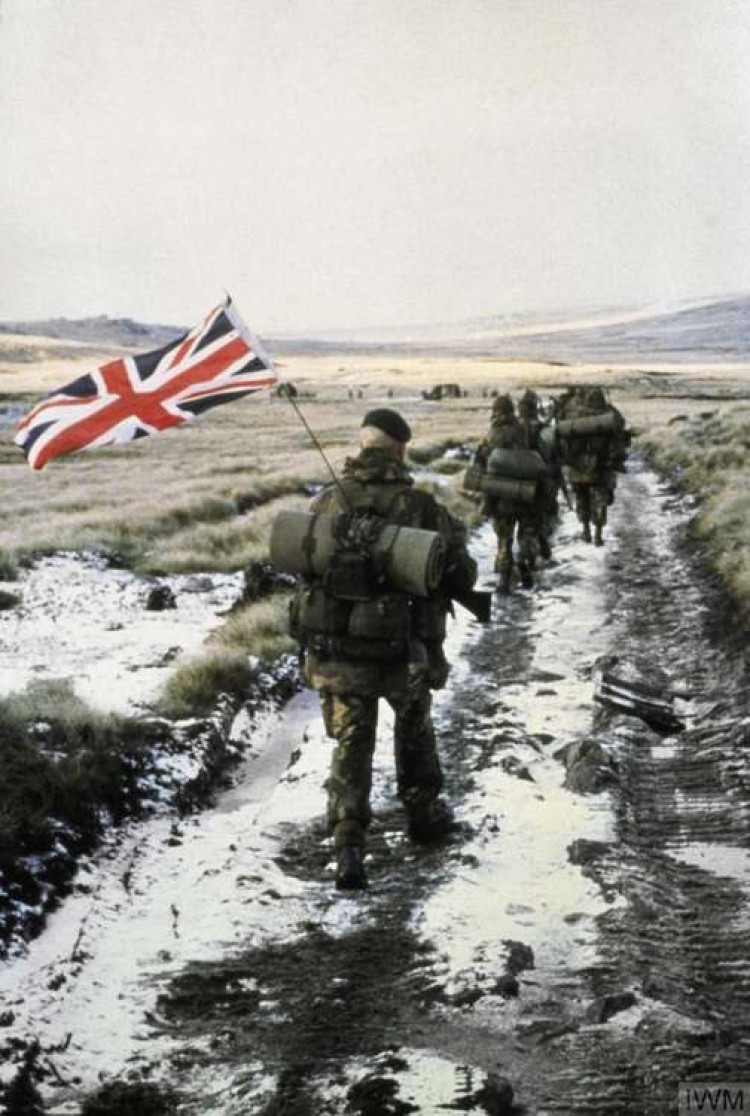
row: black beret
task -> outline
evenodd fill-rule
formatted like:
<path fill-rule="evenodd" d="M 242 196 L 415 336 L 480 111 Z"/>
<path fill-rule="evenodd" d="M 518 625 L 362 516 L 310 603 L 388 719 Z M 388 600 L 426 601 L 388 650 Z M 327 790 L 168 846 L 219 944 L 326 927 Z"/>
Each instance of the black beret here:
<path fill-rule="evenodd" d="M 364 416 L 362 427 L 370 426 L 378 429 L 400 443 L 406 443 L 410 441 L 412 434 L 410 427 L 401 415 L 394 410 L 386 408 L 378 408 L 370 411 Z"/>

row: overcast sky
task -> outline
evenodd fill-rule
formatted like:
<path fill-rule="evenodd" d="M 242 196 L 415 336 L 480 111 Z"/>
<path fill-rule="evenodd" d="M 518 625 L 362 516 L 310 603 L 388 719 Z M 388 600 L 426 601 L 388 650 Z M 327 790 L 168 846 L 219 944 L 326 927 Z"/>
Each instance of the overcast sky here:
<path fill-rule="evenodd" d="M 0 0 L 0 244 L 0 319 L 104 313 L 183 323 L 197 318 L 228 289 L 257 331 L 458 320 L 475 315 L 564 307 L 653 303 L 750 288 L 750 4 L 743 0 Z"/>

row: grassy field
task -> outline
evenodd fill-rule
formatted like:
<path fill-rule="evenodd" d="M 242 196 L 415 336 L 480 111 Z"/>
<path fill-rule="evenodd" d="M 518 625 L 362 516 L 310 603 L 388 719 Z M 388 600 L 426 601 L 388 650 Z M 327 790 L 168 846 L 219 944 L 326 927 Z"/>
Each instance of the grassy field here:
<path fill-rule="evenodd" d="M 750 609 L 750 406 L 739 406 L 704 413 L 690 419 L 650 429 L 641 439 L 642 446 L 660 470 L 677 477 L 686 488 L 702 498 L 695 523 L 705 544 L 710 562 L 720 574 L 746 615 Z"/>
<path fill-rule="evenodd" d="M 0 576 L 11 580 L 19 564 L 59 549 L 103 551 L 141 575 L 239 570 L 266 558 L 271 522 L 281 508 L 305 506 L 313 489 L 329 480 L 328 472 L 288 402 L 266 394 L 212 412 L 193 425 L 123 447 L 70 456 L 34 474 L 12 442 L 12 424 L 7 422 L 0 435 L 0 477 L 4 494 L 4 514 L 0 528 Z M 458 467 L 442 455 L 450 444 L 473 444 L 486 430 L 493 391 L 519 392 L 532 386 L 544 396 L 576 383 L 602 383 L 664 467 L 682 463 L 681 453 L 692 454 L 703 430 L 709 450 L 715 435 L 742 446 L 743 421 L 732 417 L 748 390 L 744 368 L 652 366 L 648 368 L 581 366 L 439 356 L 407 356 L 380 351 L 362 354 L 290 356 L 283 373 L 301 389 L 304 412 L 337 469 L 352 449 L 364 410 L 387 404 L 402 409 L 413 427 L 412 460 L 417 466 L 448 475 Z M 164 698 L 164 708 L 173 714 L 203 710 L 221 685 L 234 689 L 248 676 L 247 656 L 270 660 L 291 647 L 285 635 L 285 601 L 250 603 L 210 640 L 203 656 L 178 666 Z M 27 402 L 82 373 L 106 354 L 69 343 L 0 336 L 0 405 Z M 750 591 L 750 577 L 737 553 L 747 542 L 736 529 L 737 548 L 730 553 L 719 540 L 713 558 L 736 590 Z M 741 492 L 723 497 L 711 489 L 711 517 L 740 522 Z M 458 400 L 427 402 L 420 391 L 443 382 L 459 382 L 468 395 Z M 724 472 L 709 463 L 721 459 L 707 450 L 704 474 L 694 468 L 687 480 L 701 491 L 707 483 L 720 486 Z M 470 518 L 474 506 L 460 495 L 460 475 L 453 475 L 444 494 L 455 511 Z M 709 406 L 719 417 L 701 420 Z M 709 517 L 706 528 L 710 538 L 714 519 Z"/>

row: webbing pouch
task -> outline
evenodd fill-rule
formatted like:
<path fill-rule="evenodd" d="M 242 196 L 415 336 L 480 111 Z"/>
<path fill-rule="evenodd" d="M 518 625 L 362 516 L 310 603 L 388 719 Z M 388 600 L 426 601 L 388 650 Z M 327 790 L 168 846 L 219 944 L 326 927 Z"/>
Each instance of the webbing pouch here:
<path fill-rule="evenodd" d="M 341 601 L 368 601 L 377 590 L 376 581 L 372 563 L 368 556 L 355 551 L 341 551 L 332 556 L 326 579 L 326 587 L 331 596 Z"/>
<path fill-rule="evenodd" d="M 410 615 L 409 600 L 406 596 L 398 594 L 383 594 L 368 600 L 355 603 L 352 607 L 348 630 L 350 636 L 357 639 L 384 641 L 402 641 L 408 639 L 410 632 Z"/>
<path fill-rule="evenodd" d="M 328 635 L 339 635 L 347 632 L 351 610 L 351 605 L 347 602 L 335 599 L 329 595 L 321 584 L 301 590 L 298 599 L 298 627 L 304 632 Z"/>

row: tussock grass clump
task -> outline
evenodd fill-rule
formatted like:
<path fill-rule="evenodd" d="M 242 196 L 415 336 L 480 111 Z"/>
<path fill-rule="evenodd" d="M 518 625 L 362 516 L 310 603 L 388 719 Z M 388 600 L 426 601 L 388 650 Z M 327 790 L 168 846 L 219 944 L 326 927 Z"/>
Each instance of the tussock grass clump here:
<path fill-rule="evenodd" d="M 746 606 L 750 605 L 750 408 L 738 407 L 693 417 L 689 422 L 669 425 L 650 431 L 639 439 L 639 446 L 661 471 L 676 475 L 687 488 L 702 499 L 695 525 L 705 541 L 709 559 L 735 596 Z"/>
<path fill-rule="evenodd" d="M 240 698 L 250 693 L 257 675 L 257 662 L 269 663 L 296 647 L 287 632 L 289 594 L 277 594 L 271 598 L 242 607 L 217 631 L 213 633 L 205 649 L 177 666 L 167 683 L 160 704 L 160 712 L 174 719 L 208 714 L 215 706 L 219 695 L 224 694 Z"/>
<path fill-rule="evenodd" d="M 168 718 L 177 719 L 208 714 L 215 706 L 220 694 L 240 695 L 249 691 L 255 675 L 255 669 L 247 654 L 235 649 L 214 646 L 207 649 L 178 666 L 168 680 L 159 704 L 159 711 Z"/>
<path fill-rule="evenodd" d="M 17 579 L 19 570 L 18 563 L 15 554 L 8 550 L 0 548 L 0 580 L 5 581 L 13 581 Z"/>
<path fill-rule="evenodd" d="M 245 606 L 236 611 L 226 624 L 213 635 L 212 642 L 223 648 L 239 650 L 252 655 L 266 663 L 295 649 L 296 645 L 287 632 L 288 615 L 290 595 L 284 592 L 262 601 Z"/>
<path fill-rule="evenodd" d="M 0 699 L 0 879 L 5 900 L 0 907 L 0 949 L 20 921 L 26 923 L 29 907 L 40 907 L 39 920 L 47 889 L 70 879 L 77 854 L 93 849 L 108 819 L 119 821 L 137 809 L 144 796 L 142 779 L 151 767 L 147 745 L 155 742 L 134 719 L 95 712 L 76 696 L 69 682 L 36 682 L 22 692 Z"/>

